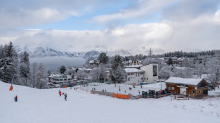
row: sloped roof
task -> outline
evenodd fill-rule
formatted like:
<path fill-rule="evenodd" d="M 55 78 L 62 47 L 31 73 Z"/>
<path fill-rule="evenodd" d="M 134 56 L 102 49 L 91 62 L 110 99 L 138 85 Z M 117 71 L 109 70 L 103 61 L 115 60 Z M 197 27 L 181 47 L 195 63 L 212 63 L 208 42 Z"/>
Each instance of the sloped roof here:
<path fill-rule="evenodd" d="M 169 83 L 181 84 L 192 85 L 197 85 L 204 79 L 200 79 L 188 78 L 184 78 L 174 77 L 170 77 L 169 79 L 164 82 Z"/>

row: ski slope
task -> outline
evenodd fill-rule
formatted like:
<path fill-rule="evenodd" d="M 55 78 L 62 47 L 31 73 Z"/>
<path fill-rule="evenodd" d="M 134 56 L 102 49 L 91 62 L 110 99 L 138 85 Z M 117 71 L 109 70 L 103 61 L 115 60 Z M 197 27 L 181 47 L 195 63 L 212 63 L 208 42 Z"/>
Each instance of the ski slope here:
<path fill-rule="evenodd" d="M 67 93 L 67 101 L 64 101 L 64 97 L 62 94 L 61 98 L 58 94 L 59 88 L 53 89 L 35 89 L 27 87 L 15 85 L 13 91 L 9 91 L 10 84 L 0 82 L 0 123 L 147 123 L 170 123 L 174 122 L 183 123 L 220 123 L 220 101 L 214 100 L 211 101 L 207 100 L 203 101 L 199 100 L 176 101 L 171 101 L 169 97 L 166 97 L 161 99 L 150 99 L 130 100 L 126 100 L 90 94 L 83 91 L 76 91 L 72 89 L 68 88 L 64 88 L 60 89 L 62 93 L 63 92 Z M 19 96 L 18 97 L 18 102 L 14 102 L 15 95 Z M 201 106 L 203 106 L 204 111 L 200 111 Z M 219 116 L 215 115 L 219 112 Z"/>

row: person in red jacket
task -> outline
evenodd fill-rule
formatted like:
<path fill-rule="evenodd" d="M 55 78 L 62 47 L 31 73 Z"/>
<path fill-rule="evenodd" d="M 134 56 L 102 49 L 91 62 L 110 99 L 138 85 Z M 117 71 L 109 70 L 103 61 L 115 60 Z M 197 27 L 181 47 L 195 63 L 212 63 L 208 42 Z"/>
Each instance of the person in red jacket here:
<path fill-rule="evenodd" d="M 16 103 L 17 101 L 17 94 L 14 99 L 15 101 Z"/>
<path fill-rule="evenodd" d="M 59 94 L 61 97 L 61 91 L 59 89 Z"/>

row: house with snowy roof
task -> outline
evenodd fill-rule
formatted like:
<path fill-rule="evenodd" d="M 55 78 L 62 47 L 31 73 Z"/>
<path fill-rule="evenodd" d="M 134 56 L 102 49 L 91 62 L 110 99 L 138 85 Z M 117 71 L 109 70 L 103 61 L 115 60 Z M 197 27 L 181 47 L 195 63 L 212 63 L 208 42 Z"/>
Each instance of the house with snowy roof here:
<path fill-rule="evenodd" d="M 149 83 L 153 83 L 157 82 L 158 78 L 158 65 L 156 64 L 150 64 L 145 66 L 139 65 L 137 65 L 125 66 L 125 70 L 127 75 L 127 81 L 124 83 L 129 84 L 136 85 L 140 85 L 140 83 L 145 82 Z"/>
<path fill-rule="evenodd" d="M 72 82 L 72 78 L 71 75 L 56 74 L 55 74 L 51 74 L 49 77 L 49 81 L 54 84 L 67 83 Z"/>
<path fill-rule="evenodd" d="M 95 60 L 91 60 L 90 59 L 89 64 L 93 65 L 97 65 L 98 66 L 99 65 L 99 61 Z"/>
<path fill-rule="evenodd" d="M 169 79 L 165 81 L 166 85 L 167 92 L 173 93 L 176 94 L 193 95 L 194 94 L 195 96 L 204 95 L 202 94 L 207 95 L 208 95 L 208 84 L 206 80 L 204 79 L 187 78 L 171 77 Z"/>

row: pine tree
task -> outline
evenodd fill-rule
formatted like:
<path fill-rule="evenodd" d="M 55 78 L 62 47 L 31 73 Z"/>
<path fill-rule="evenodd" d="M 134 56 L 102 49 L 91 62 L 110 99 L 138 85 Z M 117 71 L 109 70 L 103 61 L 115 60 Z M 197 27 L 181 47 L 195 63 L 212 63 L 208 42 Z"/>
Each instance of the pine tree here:
<path fill-rule="evenodd" d="M 105 54 L 104 52 L 100 54 L 98 58 L 99 62 L 100 63 L 107 64 L 109 59 L 107 55 L 106 57 L 106 52 Z"/>
<path fill-rule="evenodd" d="M 26 87 L 28 84 L 28 80 L 30 77 L 30 64 L 29 59 L 29 55 L 26 51 L 21 53 L 21 57 L 20 60 L 21 58 L 20 63 L 20 73 L 22 80 L 24 78 L 25 79 L 24 84 Z"/>
<path fill-rule="evenodd" d="M 170 57 L 167 64 L 170 65 L 174 64 L 173 63 L 172 58 Z"/>
<path fill-rule="evenodd" d="M 12 42 L 10 42 L 9 45 L 5 45 L 4 48 L 3 56 L 4 56 L 1 61 L 2 62 L 1 66 L 2 72 L 2 77 L 3 81 L 8 82 L 6 83 L 10 82 L 17 72 L 15 66 L 14 68 L 15 64 L 16 57 L 15 56 L 16 53 L 13 47 Z"/>
<path fill-rule="evenodd" d="M 66 69 L 66 68 L 63 64 L 60 68 L 60 73 L 63 74 L 65 73 Z"/>
<path fill-rule="evenodd" d="M 126 77 L 126 73 L 124 69 L 123 62 L 122 64 L 121 56 L 117 55 L 115 55 L 112 66 L 111 69 L 112 67 L 111 76 L 112 80 L 115 82 L 124 82 Z"/>

